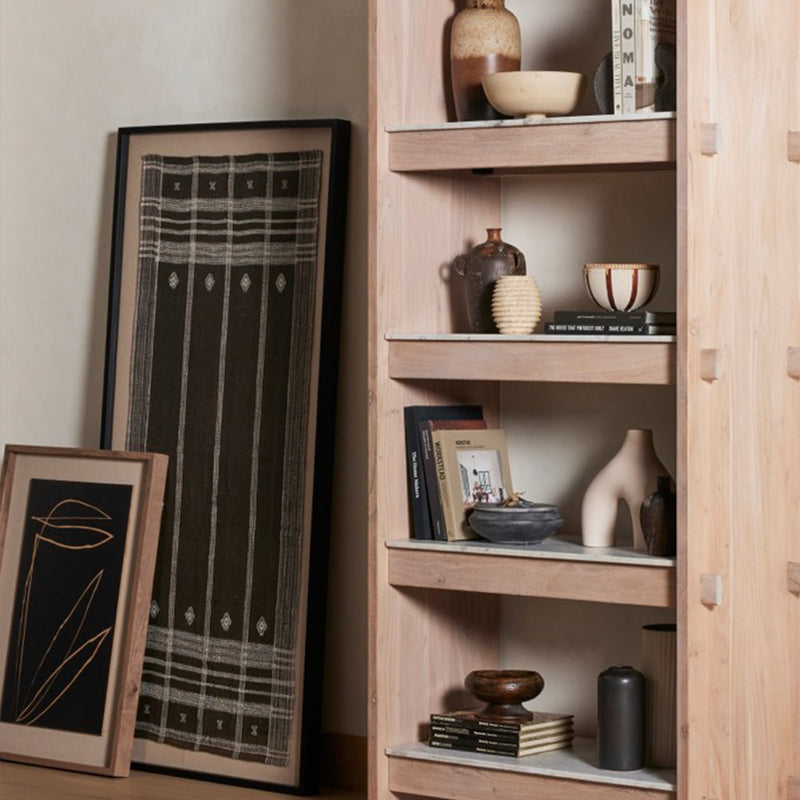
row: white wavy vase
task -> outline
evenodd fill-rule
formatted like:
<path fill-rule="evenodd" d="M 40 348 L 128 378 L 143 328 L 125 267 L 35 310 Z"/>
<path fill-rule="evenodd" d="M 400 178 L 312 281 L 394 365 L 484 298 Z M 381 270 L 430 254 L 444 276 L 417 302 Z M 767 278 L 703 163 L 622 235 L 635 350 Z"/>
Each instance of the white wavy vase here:
<path fill-rule="evenodd" d="M 639 513 L 643 500 L 657 489 L 658 476 L 668 476 L 669 473 L 657 456 L 653 443 L 653 432 L 649 429 L 629 429 L 619 451 L 600 471 L 591 482 L 584 495 L 581 509 L 583 545 L 587 547 L 610 547 L 614 545 L 618 503 L 620 499 L 624 499 L 631 513 L 633 533 L 633 547 L 637 550 L 646 550 L 646 545 L 642 531 Z"/>

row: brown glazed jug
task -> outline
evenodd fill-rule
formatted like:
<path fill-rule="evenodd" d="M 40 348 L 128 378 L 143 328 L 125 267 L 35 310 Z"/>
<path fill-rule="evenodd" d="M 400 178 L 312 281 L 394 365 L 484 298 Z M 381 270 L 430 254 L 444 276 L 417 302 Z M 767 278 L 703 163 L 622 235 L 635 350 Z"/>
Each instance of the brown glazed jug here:
<path fill-rule="evenodd" d="M 466 309 L 470 332 L 475 333 L 496 333 L 497 329 L 492 315 L 492 297 L 496 281 L 503 275 L 526 275 L 526 265 L 523 253 L 516 247 L 503 241 L 500 236 L 501 228 L 487 228 L 487 241 L 473 247 L 465 256 L 460 256 L 455 259 L 454 266 L 457 274 L 464 278 L 464 289 Z"/>
<path fill-rule="evenodd" d="M 504 117 L 489 104 L 482 87 L 482 79 L 484 75 L 497 72 L 519 70 L 521 61 L 521 40 L 519 23 L 514 14 L 506 9 L 504 0 L 467 0 L 467 6 L 454 16 L 451 34 L 451 79 L 457 121 L 500 119 Z"/>

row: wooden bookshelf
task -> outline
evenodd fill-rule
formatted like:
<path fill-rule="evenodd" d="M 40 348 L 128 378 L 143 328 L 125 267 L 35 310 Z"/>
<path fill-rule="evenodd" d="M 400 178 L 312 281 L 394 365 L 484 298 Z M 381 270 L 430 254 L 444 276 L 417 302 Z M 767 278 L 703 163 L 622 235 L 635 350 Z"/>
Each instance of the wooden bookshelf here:
<path fill-rule="evenodd" d="M 674 800 L 677 786 L 675 771 L 649 768 L 622 773 L 599 769 L 596 765 L 596 743 L 593 739 L 575 738 L 572 748 L 521 758 L 512 758 L 457 751 L 443 751 L 418 743 L 388 749 L 390 786 L 395 792 L 459 800 L 485 800 L 490 790 L 504 800 L 529 800 L 533 797 L 542 797 L 551 800 L 662 800 Z"/>
<path fill-rule="evenodd" d="M 676 351 L 675 336 L 607 336 L 589 337 L 544 335 L 516 336 L 455 334 L 439 335 L 401 335 L 391 334 L 386 337 L 388 341 L 388 374 L 394 379 L 438 379 L 473 380 L 477 377 L 489 381 L 539 381 L 593 383 L 668 385 L 676 383 Z"/>
<path fill-rule="evenodd" d="M 440 125 L 418 125 L 388 128 L 389 154 L 389 169 L 393 171 L 459 172 L 491 171 L 495 174 L 531 173 L 557 170 L 642 168 L 655 169 L 674 167 L 676 148 L 676 125 L 674 112 L 656 115 L 623 117 L 597 115 L 584 117 L 549 118 L 544 120 L 516 120 L 482 123 L 451 123 Z"/>
<path fill-rule="evenodd" d="M 620 603 L 674 609 L 676 601 L 676 572 L 674 559 L 649 556 L 626 548 L 584 548 L 576 540 L 558 536 L 535 546 L 496 545 L 475 540 L 462 542 L 434 542 L 408 539 L 386 542 L 389 549 L 389 583 L 393 586 L 476 592 L 492 594 Z"/>

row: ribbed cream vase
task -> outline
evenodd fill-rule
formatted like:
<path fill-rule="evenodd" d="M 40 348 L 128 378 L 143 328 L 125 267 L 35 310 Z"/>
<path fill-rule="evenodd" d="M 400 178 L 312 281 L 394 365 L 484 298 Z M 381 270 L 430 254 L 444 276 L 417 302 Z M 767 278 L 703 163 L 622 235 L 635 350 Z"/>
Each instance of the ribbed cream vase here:
<path fill-rule="evenodd" d="M 499 332 L 506 335 L 526 335 L 532 333 L 541 318 L 541 300 L 538 286 L 534 278 L 528 275 L 508 275 L 499 277 L 494 288 L 492 298 L 492 314 L 494 322 Z"/>
<path fill-rule="evenodd" d="M 676 626 L 672 624 L 656 624 L 643 626 L 641 641 L 641 671 L 645 677 L 646 743 L 646 763 L 650 766 L 664 768 L 675 768 L 677 759 L 676 651 Z"/>

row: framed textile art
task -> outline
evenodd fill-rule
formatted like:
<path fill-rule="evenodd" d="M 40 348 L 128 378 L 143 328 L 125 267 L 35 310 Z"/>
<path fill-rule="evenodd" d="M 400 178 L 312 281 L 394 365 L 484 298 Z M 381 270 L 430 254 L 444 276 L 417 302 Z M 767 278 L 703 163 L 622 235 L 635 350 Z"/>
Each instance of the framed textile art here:
<path fill-rule="evenodd" d="M 0 493 L 0 751 L 4 758 L 114 776 L 128 775 L 163 495 L 167 470 L 167 457 L 163 455 L 7 445 L 5 450 Z"/>
<path fill-rule="evenodd" d="M 149 767 L 276 787 L 299 793 L 314 792 L 318 746 L 324 614 L 349 136 L 349 123 L 336 119 L 120 129 L 118 141 L 117 177 L 103 429 L 103 446 L 167 453 L 170 463 L 137 718 L 133 760 Z"/>

